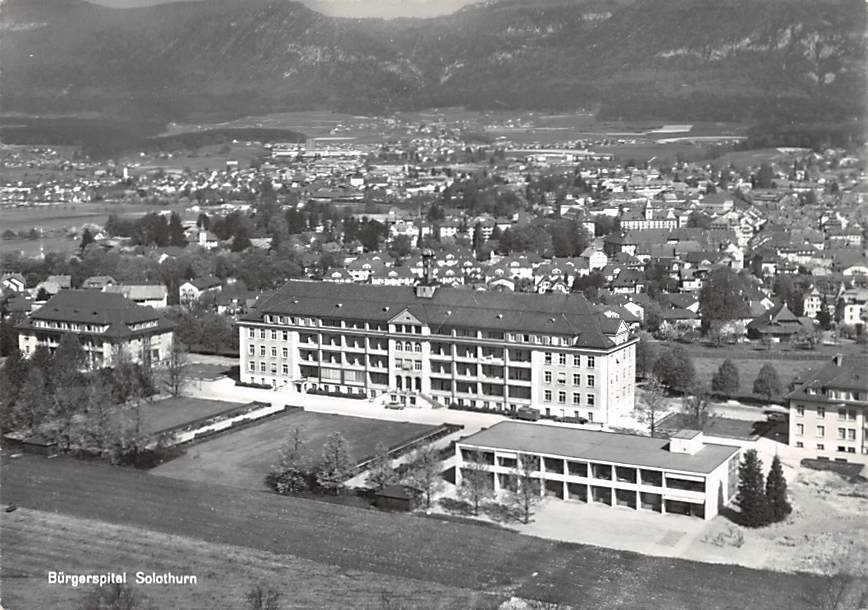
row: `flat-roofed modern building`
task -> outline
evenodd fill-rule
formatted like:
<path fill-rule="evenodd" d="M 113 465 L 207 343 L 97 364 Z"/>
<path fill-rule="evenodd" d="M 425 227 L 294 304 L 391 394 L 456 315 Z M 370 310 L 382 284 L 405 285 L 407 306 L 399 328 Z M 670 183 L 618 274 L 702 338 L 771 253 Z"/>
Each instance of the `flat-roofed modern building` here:
<path fill-rule="evenodd" d="M 456 443 L 456 484 L 460 485 L 469 463 L 481 464 L 491 474 L 490 485 L 497 491 L 516 488 L 518 480 L 518 461 L 521 455 L 533 456 L 539 463 L 539 471 L 532 473 L 540 482 L 541 495 L 572 501 L 664 513 L 675 513 L 710 519 L 735 496 L 738 482 L 739 447 L 707 443 L 700 431 L 684 430 L 676 433 L 670 440 L 541 424 L 508 421 L 499 423 Z"/>
<path fill-rule="evenodd" d="M 822 459 L 868 463 L 868 417 L 868 357 L 861 355 L 846 355 L 838 354 L 822 366 L 800 375 L 792 392 L 788 395 L 789 405 L 789 445 L 804 450 L 812 456 Z"/>
<path fill-rule="evenodd" d="M 61 336 L 66 333 L 74 333 L 78 338 L 87 356 L 89 367 L 98 368 L 112 365 L 113 359 L 119 350 L 124 350 L 135 363 L 145 361 L 156 364 L 168 358 L 172 348 L 174 324 L 151 308 L 138 305 L 119 294 L 106 293 L 93 290 L 64 290 L 55 295 L 17 327 L 19 338 L 19 350 L 26 356 L 31 355 L 38 346 L 45 346 L 53 353 L 59 344 Z"/>
<path fill-rule="evenodd" d="M 598 314 L 583 296 L 496 293 L 422 285 L 412 288 L 302 281 L 291 281 L 239 321 L 242 381 L 279 387 L 289 385 L 300 391 L 316 390 L 372 398 L 387 393 L 404 404 L 452 404 L 508 412 L 528 405 L 552 416 L 583 417 L 603 424 L 616 412 L 630 411 L 634 405 L 635 343 L 623 321 Z"/>

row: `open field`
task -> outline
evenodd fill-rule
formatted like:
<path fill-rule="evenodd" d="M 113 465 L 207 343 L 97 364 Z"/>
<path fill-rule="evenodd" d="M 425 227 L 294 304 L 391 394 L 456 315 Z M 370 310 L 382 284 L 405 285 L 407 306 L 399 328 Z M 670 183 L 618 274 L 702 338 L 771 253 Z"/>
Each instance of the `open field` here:
<path fill-rule="evenodd" d="M 25 256 L 31 256 L 39 254 L 42 249 L 46 253 L 53 252 L 64 254 L 71 253 L 79 248 L 79 241 L 61 236 L 51 236 L 36 240 L 24 239 L 0 240 L 0 253 L 19 253 Z M 0 225 L 2 225 L 2 212 L 0 212 Z"/>
<path fill-rule="evenodd" d="M 715 417 L 709 421 L 703 432 L 709 435 L 748 440 L 762 433 L 768 429 L 762 412 L 757 409 L 757 422 L 721 417 Z M 659 421 L 655 429 L 671 433 L 690 426 L 683 425 L 684 416 L 679 413 L 674 413 Z"/>
<path fill-rule="evenodd" d="M 231 374 L 233 365 L 221 365 L 202 363 L 188 363 L 186 371 L 187 375 L 192 379 L 197 379 L 210 380 L 218 378 L 222 376 Z"/>
<path fill-rule="evenodd" d="M 149 402 L 143 402 L 142 411 L 145 429 L 149 432 L 157 432 L 181 425 L 195 420 L 240 407 L 238 403 L 187 397 L 181 397 Z"/>
<path fill-rule="evenodd" d="M 198 584 L 174 586 L 138 585 L 134 589 L 156 608 L 212 609 L 245 607 L 245 596 L 255 584 L 281 592 L 282 607 L 329 608 L 382 608 L 386 600 L 402 608 L 420 604 L 432 608 L 494 608 L 507 594 L 491 594 L 430 582 L 326 565 L 293 556 L 198 540 L 125 526 L 26 509 L 0 516 L 4 553 L 2 558 L 3 600 L 7 608 L 67 608 L 80 601 L 92 588 L 49 585 L 46 576 L 49 571 L 62 571 L 68 574 L 126 572 L 129 583 L 133 582 L 137 571 L 196 575 Z"/>
<path fill-rule="evenodd" d="M 721 610 L 726 609 L 814 609 L 824 607 L 830 580 L 820 576 L 781 573 L 671 559 L 649 557 L 629 552 L 545 540 L 493 528 L 354 508 L 203 483 L 177 480 L 125 469 L 69 460 L 28 457 L 3 462 L 3 501 L 25 507 L 189 537 L 215 543 L 243 546 L 292 556 L 348 570 L 364 570 L 481 591 L 505 592 L 524 598 L 539 599 L 593 609 L 648 608 Z M 419 607 L 430 607 L 430 599 L 420 599 Z"/>
<path fill-rule="evenodd" d="M 138 154 L 130 154 L 121 159 L 121 163 L 128 165 L 130 174 L 136 176 L 151 173 L 158 170 L 189 170 L 194 171 L 225 170 L 229 161 L 237 161 L 241 168 L 247 168 L 254 159 L 270 153 L 262 145 L 248 145 L 242 142 L 235 143 L 228 142 L 224 145 L 211 145 L 198 148 L 195 152 L 187 151 L 174 152 L 170 157 L 165 155 L 161 156 L 151 153 L 142 156 Z"/>
<path fill-rule="evenodd" d="M 0 225 L 4 230 L 9 229 L 16 231 L 28 230 L 35 227 L 47 231 L 62 229 L 69 227 L 79 227 L 85 223 L 104 224 L 110 214 L 133 217 L 168 209 L 175 211 L 184 216 L 185 205 L 181 204 L 159 206 L 146 204 L 108 203 L 80 203 L 7 208 L 0 209 Z"/>
<path fill-rule="evenodd" d="M 770 352 L 768 360 L 752 359 L 742 359 L 732 358 L 738 368 L 740 385 L 739 394 L 753 396 L 753 383 L 757 376 L 761 367 L 768 362 L 776 368 L 784 393 L 786 393 L 790 382 L 797 374 L 817 367 L 823 361 L 811 360 L 786 360 L 774 359 L 774 352 Z M 693 362 L 699 379 L 710 385 L 713 376 L 726 357 L 716 358 L 694 357 Z M 779 396 L 776 400 L 781 400 L 783 396 Z"/>
<path fill-rule="evenodd" d="M 260 490 L 266 489 L 264 478 L 278 458 L 279 452 L 292 436 L 293 430 L 297 428 L 309 454 L 314 460 L 318 460 L 327 436 L 335 432 L 341 432 L 348 442 L 352 458 L 357 462 L 373 455 L 378 441 L 389 447 L 413 439 L 433 427 L 423 425 L 300 411 L 271 417 L 261 423 L 193 445 L 185 455 L 153 470 L 154 474 L 175 478 L 213 482 Z"/>

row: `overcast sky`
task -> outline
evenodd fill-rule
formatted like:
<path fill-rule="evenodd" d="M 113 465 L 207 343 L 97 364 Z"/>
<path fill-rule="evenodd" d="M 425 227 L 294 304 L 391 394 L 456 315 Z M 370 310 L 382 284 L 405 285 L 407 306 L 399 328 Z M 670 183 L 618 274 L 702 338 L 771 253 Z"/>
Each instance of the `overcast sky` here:
<path fill-rule="evenodd" d="M 298 0 L 314 9 L 327 14 L 352 17 L 427 17 L 450 13 L 476 0 Z M 121 8 L 159 4 L 178 0 L 88 0 L 94 3 Z"/>

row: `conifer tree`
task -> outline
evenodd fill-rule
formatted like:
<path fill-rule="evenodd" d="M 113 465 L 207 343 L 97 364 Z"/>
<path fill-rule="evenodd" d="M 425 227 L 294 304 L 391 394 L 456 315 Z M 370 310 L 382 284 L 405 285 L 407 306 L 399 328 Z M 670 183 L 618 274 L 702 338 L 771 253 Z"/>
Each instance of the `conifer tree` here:
<path fill-rule="evenodd" d="M 770 403 L 772 398 L 778 395 L 782 392 L 782 385 L 775 367 L 769 363 L 765 363 L 761 368 L 753 385 L 753 390 L 755 394 L 759 394 L 765 397 Z"/>
<path fill-rule="evenodd" d="M 323 447 L 321 464 L 316 476 L 318 485 L 337 494 L 344 481 L 352 475 L 354 463 L 351 458 L 348 443 L 344 436 L 340 432 L 335 432 L 328 437 Z"/>
<path fill-rule="evenodd" d="M 769 506 L 771 519 L 775 523 L 783 520 L 791 513 L 792 508 L 788 501 L 787 484 L 779 457 L 775 455 L 772 462 L 769 474 L 766 481 L 766 495 Z"/>
<path fill-rule="evenodd" d="M 740 383 L 739 375 L 739 371 L 736 365 L 730 359 L 726 359 L 720 366 L 712 379 L 711 386 L 713 391 L 725 394 L 732 394 L 738 391 Z"/>
<path fill-rule="evenodd" d="M 756 450 L 751 449 L 746 451 L 739 467 L 739 481 L 736 502 L 741 510 L 744 525 L 751 527 L 760 527 L 768 524 L 771 520 L 769 503 L 766 494 L 761 460 L 758 458 Z"/>

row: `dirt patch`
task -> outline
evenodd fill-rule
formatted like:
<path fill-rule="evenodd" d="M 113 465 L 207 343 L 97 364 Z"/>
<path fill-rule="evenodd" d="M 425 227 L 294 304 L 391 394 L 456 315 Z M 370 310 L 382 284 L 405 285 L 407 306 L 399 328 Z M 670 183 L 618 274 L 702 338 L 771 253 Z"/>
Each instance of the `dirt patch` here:
<path fill-rule="evenodd" d="M 686 556 L 692 559 L 707 561 L 729 561 L 753 567 L 785 571 L 801 571 L 827 575 L 846 574 L 868 578 L 868 482 L 849 482 L 836 473 L 800 469 L 791 480 L 789 491 L 793 512 L 784 522 L 758 529 L 742 528 L 719 517 L 712 524 L 705 537 L 691 545 Z"/>

